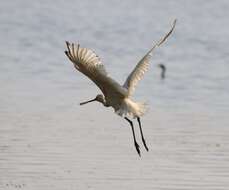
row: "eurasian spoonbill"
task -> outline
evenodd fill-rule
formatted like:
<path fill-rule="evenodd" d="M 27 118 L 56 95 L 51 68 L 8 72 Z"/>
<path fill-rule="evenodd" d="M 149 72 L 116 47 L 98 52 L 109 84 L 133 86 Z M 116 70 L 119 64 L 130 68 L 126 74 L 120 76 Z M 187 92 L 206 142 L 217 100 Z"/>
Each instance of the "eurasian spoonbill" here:
<path fill-rule="evenodd" d="M 134 128 L 133 123 L 130 117 L 137 118 L 140 130 L 142 141 L 146 150 L 149 151 L 145 141 L 142 129 L 140 118 L 145 113 L 146 109 L 146 104 L 144 103 L 136 102 L 131 99 L 137 84 L 142 78 L 145 72 L 148 70 L 151 57 L 154 49 L 159 46 L 167 39 L 174 29 L 176 24 L 176 20 L 175 19 L 169 32 L 150 49 L 146 54 L 139 62 L 127 78 L 123 86 L 110 77 L 106 71 L 104 66 L 101 62 L 99 57 L 90 49 L 85 48 L 81 48 L 79 44 L 77 44 L 66 42 L 67 47 L 67 51 L 64 52 L 74 65 L 75 68 L 89 78 L 99 87 L 103 94 L 98 94 L 94 99 L 84 102 L 80 103 L 80 106 L 90 102 L 97 101 L 101 103 L 106 107 L 113 107 L 115 112 L 129 122 L 132 130 L 135 147 L 140 157 L 140 148 L 136 140 Z"/>

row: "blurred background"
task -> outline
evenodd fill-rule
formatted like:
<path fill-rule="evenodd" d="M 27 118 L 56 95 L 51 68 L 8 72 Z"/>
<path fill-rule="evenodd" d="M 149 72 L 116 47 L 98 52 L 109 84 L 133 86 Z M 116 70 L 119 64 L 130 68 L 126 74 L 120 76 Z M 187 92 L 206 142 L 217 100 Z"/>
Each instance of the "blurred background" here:
<path fill-rule="evenodd" d="M 229 4 L 228 0 L 214 1 L 195 0 L 191 1 L 174 0 L 150 1 L 125 0 L 95 1 L 64 0 L 48 1 L 10 0 L 0 2 L 0 185 L 1 189 L 118 189 L 228 189 L 229 185 L 229 115 Z M 154 52 L 150 69 L 138 86 L 134 98 L 138 101 L 146 101 L 150 106 L 150 111 L 142 118 L 143 130 L 150 150 L 147 154 L 141 144 L 143 157 L 139 158 L 133 145 L 131 130 L 127 122 L 114 114 L 112 108 L 108 109 L 97 103 L 90 104 L 80 107 L 79 102 L 92 98 L 99 93 L 99 89 L 88 79 L 76 70 L 64 54 L 66 40 L 80 43 L 82 47 L 92 48 L 100 57 L 110 75 L 122 84 L 136 64 L 159 38 L 169 31 L 174 18 L 178 18 L 174 32 L 164 44 Z M 161 80 L 158 66 L 161 62 L 167 67 L 166 78 Z"/>

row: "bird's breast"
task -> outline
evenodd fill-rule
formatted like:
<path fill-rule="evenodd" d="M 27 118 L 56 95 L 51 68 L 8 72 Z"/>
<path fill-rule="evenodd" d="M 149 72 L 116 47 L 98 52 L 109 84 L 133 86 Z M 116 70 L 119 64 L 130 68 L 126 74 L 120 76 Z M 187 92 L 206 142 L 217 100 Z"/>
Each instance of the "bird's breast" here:
<path fill-rule="evenodd" d="M 109 96 L 105 98 L 106 100 L 105 106 L 107 107 L 111 107 L 110 106 L 114 108 L 115 110 L 119 109 L 124 99 L 120 98 L 116 96 L 109 97 Z"/>

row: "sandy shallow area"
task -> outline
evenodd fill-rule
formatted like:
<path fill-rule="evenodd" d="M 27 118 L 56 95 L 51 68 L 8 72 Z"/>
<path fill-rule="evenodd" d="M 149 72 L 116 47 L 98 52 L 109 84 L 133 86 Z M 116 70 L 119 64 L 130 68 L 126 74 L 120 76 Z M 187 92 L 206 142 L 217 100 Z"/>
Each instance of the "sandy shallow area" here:
<path fill-rule="evenodd" d="M 229 185 L 229 130 L 226 125 L 228 120 L 226 116 L 216 117 L 201 113 L 172 113 L 161 111 L 149 112 L 142 120 L 146 140 L 150 150 L 146 153 L 139 137 L 139 132 L 136 127 L 138 141 L 141 147 L 142 157 L 139 158 L 133 145 L 131 130 L 127 122 L 112 113 L 112 110 L 107 110 L 96 104 L 83 107 L 78 106 L 70 108 L 62 108 L 59 112 L 27 115 L 20 114 L 1 120 L 2 125 L 0 131 L 0 147 L 1 153 L 0 164 L 1 178 L 0 185 L 2 189 L 118 189 L 207 189 L 227 189 Z M 217 126 L 219 118 L 221 122 L 225 126 Z"/>

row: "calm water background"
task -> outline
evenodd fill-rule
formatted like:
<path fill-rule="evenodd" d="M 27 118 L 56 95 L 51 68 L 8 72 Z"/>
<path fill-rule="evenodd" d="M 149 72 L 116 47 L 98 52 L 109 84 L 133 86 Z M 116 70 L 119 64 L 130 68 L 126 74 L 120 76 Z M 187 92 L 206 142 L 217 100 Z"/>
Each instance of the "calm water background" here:
<path fill-rule="evenodd" d="M 124 189 L 146 189 L 175 190 L 182 189 L 213 190 L 229 189 L 229 44 L 229 4 L 228 0 L 212 1 L 197 0 L 189 1 L 176 0 L 166 1 L 139 1 L 135 0 L 119 1 L 60 0 L 52 1 L 9 0 L 0 2 L 0 189 L 56 189 Z M 111 76 L 122 83 L 135 65 L 152 45 L 157 40 L 168 31 L 174 18 L 179 19 L 174 33 L 163 46 L 155 51 L 150 70 L 139 84 L 134 98 L 139 101 L 147 101 L 152 108 L 142 120 L 145 135 L 150 151 L 146 153 L 141 143 L 142 158 L 139 158 L 133 145 L 131 131 L 127 123 L 121 118 L 113 114 L 113 109 L 107 109 L 96 103 L 80 107 L 79 102 L 95 96 L 99 91 L 92 82 L 75 70 L 64 54 L 65 40 L 80 42 L 82 46 L 94 49 L 101 58 Z M 168 67 L 167 77 L 164 81 L 160 80 L 159 63 L 163 63 Z"/>

